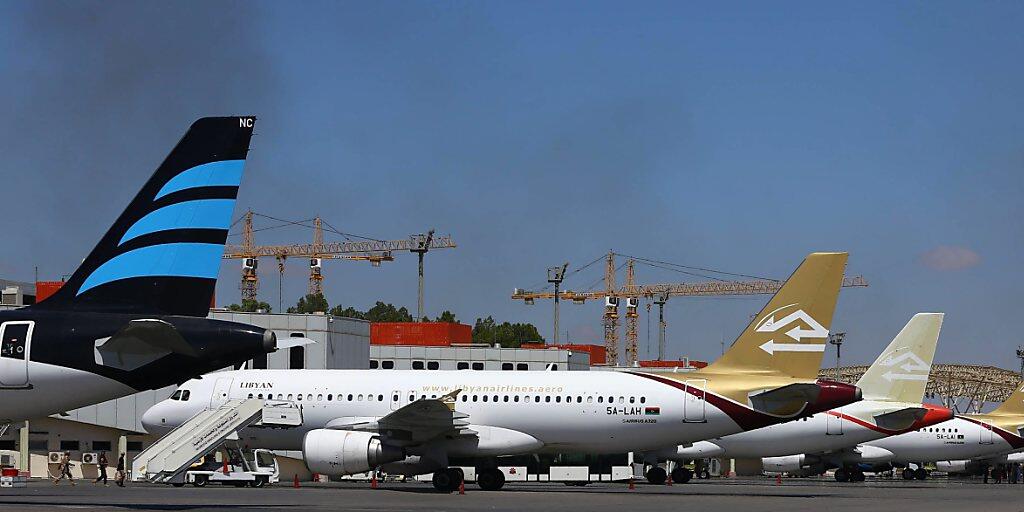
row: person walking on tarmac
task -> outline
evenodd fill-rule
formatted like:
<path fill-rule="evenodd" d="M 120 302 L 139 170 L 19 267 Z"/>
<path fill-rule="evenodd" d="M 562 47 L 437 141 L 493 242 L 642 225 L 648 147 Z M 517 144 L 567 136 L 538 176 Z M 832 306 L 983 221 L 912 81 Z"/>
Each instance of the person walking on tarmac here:
<path fill-rule="evenodd" d="M 116 468 L 115 480 L 115 484 L 120 487 L 124 487 L 126 478 L 125 463 L 125 454 L 121 453 L 119 457 Z"/>
<path fill-rule="evenodd" d="M 108 486 L 108 481 L 107 468 L 109 464 L 108 461 L 107 456 L 105 451 L 101 451 L 98 457 L 97 463 L 98 463 L 99 476 L 96 479 L 94 483 L 98 483 L 102 481 L 104 486 Z"/>
<path fill-rule="evenodd" d="M 76 485 L 71 474 L 71 460 L 70 451 L 66 451 L 61 455 L 58 468 L 59 472 L 59 476 L 54 480 L 54 484 L 58 485 L 61 480 L 66 477 L 72 486 Z"/>

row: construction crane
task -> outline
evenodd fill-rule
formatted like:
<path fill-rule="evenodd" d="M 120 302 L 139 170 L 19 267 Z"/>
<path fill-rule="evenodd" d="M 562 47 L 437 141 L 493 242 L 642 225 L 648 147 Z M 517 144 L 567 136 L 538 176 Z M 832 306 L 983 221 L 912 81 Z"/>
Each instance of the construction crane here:
<path fill-rule="evenodd" d="M 726 280 L 686 283 L 636 285 L 633 257 L 627 264 L 626 286 L 616 287 L 616 275 L 615 253 L 610 251 L 606 257 L 604 282 L 606 288 L 602 291 L 588 291 L 580 292 L 565 290 L 558 293 L 559 299 L 571 301 L 576 304 L 583 304 L 588 300 L 603 300 L 605 306 L 602 317 L 605 346 L 608 360 L 614 364 L 618 362 L 619 339 L 618 334 L 619 313 L 618 308 L 620 299 L 626 299 L 627 332 L 626 363 L 632 365 L 638 360 L 635 320 L 640 298 L 649 299 L 659 306 L 659 359 L 665 358 L 665 325 L 663 308 L 669 297 L 698 297 L 773 294 L 781 288 L 783 281 L 766 279 L 736 280 Z M 516 288 L 511 296 L 512 300 L 521 300 L 528 305 L 539 299 L 553 299 L 556 293 L 549 291 L 537 292 Z M 842 287 L 865 287 L 869 284 L 861 275 L 843 278 Z"/>
<path fill-rule="evenodd" d="M 322 293 L 322 264 L 324 259 L 340 259 L 370 262 L 374 266 L 379 266 L 382 262 L 394 260 L 394 251 L 407 251 L 418 253 L 420 257 L 420 268 L 419 297 L 423 296 L 422 264 L 423 252 L 434 249 L 456 248 L 456 244 L 450 235 L 435 237 L 432 230 L 426 235 L 420 234 L 397 240 L 375 240 L 332 242 L 324 242 L 322 220 L 317 216 L 313 221 L 313 244 L 285 245 L 256 245 L 254 240 L 253 221 L 254 212 L 250 210 L 243 216 L 242 244 L 226 246 L 223 259 L 242 259 L 242 266 L 240 287 L 242 300 L 255 300 L 259 286 L 258 259 L 272 257 L 277 260 L 279 272 L 283 275 L 285 261 L 290 257 L 309 257 L 310 271 L 308 294 Z"/>

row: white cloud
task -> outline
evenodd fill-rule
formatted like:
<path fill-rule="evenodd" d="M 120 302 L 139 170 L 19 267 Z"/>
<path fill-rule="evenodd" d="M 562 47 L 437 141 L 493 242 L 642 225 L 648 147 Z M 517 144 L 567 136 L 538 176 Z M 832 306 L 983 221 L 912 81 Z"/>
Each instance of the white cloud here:
<path fill-rule="evenodd" d="M 976 266 L 980 263 L 981 257 L 974 251 L 966 247 L 954 246 L 938 246 L 922 254 L 919 258 L 919 262 L 925 266 L 934 270 L 943 271 L 956 271 Z"/>

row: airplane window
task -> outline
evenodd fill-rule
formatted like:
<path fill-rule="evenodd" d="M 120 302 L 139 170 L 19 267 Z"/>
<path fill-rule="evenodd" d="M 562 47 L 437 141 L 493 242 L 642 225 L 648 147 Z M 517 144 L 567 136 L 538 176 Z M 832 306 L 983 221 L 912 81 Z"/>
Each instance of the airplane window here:
<path fill-rule="evenodd" d="M 493 397 L 493 401 L 496 402 L 500 401 L 499 400 L 498 395 L 494 395 Z"/>
<path fill-rule="evenodd" d="M 357 395 L 357 401 L 363 401 L 363 396 L 364 395 L 361 394 Z"/>
<path fill-rule="evenodd" d="M 302 395 L 300 394 L 297 395 L 297 400 L 300 401 L 302 400 Z"/>
<path fill-rule="evenodd" d="M 545 402 L 549 403 L 551 400 L 551 396 L 546 396 L 545 398 Z"/>
<path fill-rule="evenodd" d="M 514 364 L 509 362 L 505 362 L 507 363 L 502 363 L 502 365 L 501 369 L 504 371 L 510 371 L 514 369 Z"/>
<path fill-rule="evenodd" d="M 484 368 L 484 363 L 480 362 L 476 362 L 472 363 L 472 369 L 475 370 L 483 370 Z"/>
<path fill-rule="evenodd" d="M 384 369 L 394 369 L 396 363 L 392 360 L 386 360 L 381 362 L 381 367 Z"/>
<path fill-rule="evenodd" d="M 608 397 L 608 403 L 614 403 L 614 397 Z"/>
<path fill-rule="evenodd" d="M 431 361 L 427 362 L 427 369 L 430 370 L 438 370 L 439 368 L 439 362 L 435 361 Z"/>
<path fill-rule="evenodd" d="M 188 401 L 190 398 L 190 391 L 188 390 L 184 390 L 181 397 L 181 401 Z"/>
<path fill-rule="evenodd" d="M 526 403 L 530 403 L 531 400 L 529 395 L 526 395 L 524 398 L 524 402 Z"/>
<path fill-rule="evenodd" d="M 582 396 L 577 396 L 577 403 L 582 403 L 583 399 Z"/>
<path fill-rule="evenodd" d="M 174 392 L 170 397 L 171 400 L 179 400 L 181 396 L 182 392 L 180 389 Z"/>
<path fill-rule="evenodd" d="M 263 394 L 261 393 L 262 394 L 258 394 L 257 397 L 259 399 L 263 399 Z"/>
<path fill-rule="evenodd" d="M 251 393 L 249 393 L 247 398 L 250 399 L 254 398 L 254 395 Z"/>
<path fill-rule="evenodd" d="M 415 370 L 424 370 L 425 368 L 424 361 L 413 361 L 412 364 L 412 369 Z"/>
<path fill-rule="evenodd" d="M 588 396 L 587 399 L 587 403 L 589 404 L 593 403 L 593 398 L 592 396 Z"/>
<path fill-rule="evenodd" d="M 367 395 L 367 401 L 374 401 L 374 396 L 372 395 Z"/>
<path fill-rule="evenodd" d="M 473 402 L 477 402 L 478 398 L 478 396 L 477 395 L 473 395 L 472 400 Z"/>
<path fill-rule="evenodd" d="M 622 404 L 624 403 L 624 397 L 620 396 L 619 399 L 619 403 Z"/>
<path fill-rule="evenodd" d="M 551 365 L 551 370 L 557 371 L 558 369 L 558 364 L 556 363 Z"/>
<path fill-rule="evenodd" d="M 378 401 L 383 401 L 384 396 L 381 394 L 379 394 L 378 397 Z"/>
<path fill-rule="evenodd" d="M 432 393 L 431 397 L 432 399 L 437 398 L 437 395 L 433 395 Z"/>
<path fill-rule="evenodd" d="M 598 403 L 603 403 L 604 401 L 604 400 L 603 396 L 599 396 L 598 399 Z"/>
<path fill-rule="evenodd" d="M 469 363 L 467 362 L 458 362 L 457 365 L 457 369 L 460 370 L 464 370 L 469 369 Z"/>
<path fill-rule="evenodd" d="M 318 394 L 317 396 L 317 400 L 320 401 L 324 400 L 323 399 L 323 395 L 322 394 Z"/>
<path fill-rule="evenodd" d="M 630 397 L 629 399 L 629 403 L 633 404 L 634 402 L 635 404 L 635 397 Z"/>
<path fill-rule="evenodd" d="M 313 400 L 313 396 L 312 394 L 308 394 L 307 396 L 307 400 Z"/>
<path fill-rule="evenodd" d="M 467 402 L 468 400 L 468 395 L 462 395 L 462 397 L 461 397 L 463 402 Z"/>
<path fill-rule="evenodd" d="M 328 394 L 327 397 L 327 401 L 332 401 L 333 394 L 332 396 L 332 394 Z"/>
<path fill-rule="evenodd" d="M 556 403 L 561 403 L 561 396 L 557 396 L 556 399 Z"/>
<path fill-rule="evenodd" d="M 509 402 L 509 397 L 510 396 L 507 395 L 503 396 L 503 402 Z"/>
<path fill-rule="evenodd" d="M 646 402 L 646 398 L 642 396 L 641 398 L 640 396 L 640 403 L 642 404 Z"/>
<path fill-rule="evenodd" d="M 535 397 L 535 402 L 537 403 L 541 402 L 541 399 L 539 395 Z"/>
<path fill-rule="evenodd" d="M 396 392 L 394 395 L 393 393 L 392 401 L 396 402 L 399 400 L 399 396 Z"/>
<path fill-rule="evenodd" d="M 371 369 L 375 369 L 379 368 L 379 361 L 377 360 L 370 360 L 369 364 L 369 368 Z"/>
<path fill-rule="evenodd" d="M 348 394 L 347 399 L 348 401 L 352 401 L 353 400 L 353 396 L 352 394 Z"/>
<path fill-rule="evenodd" d="M 528 371 L 530 366 L 526 363 L 518 363 L 516 366 L 516 370 L 519 371 Z"/>
<path fill-rule="evenodd" d="M 487 395 L 483 395 L 482 397 L 482 401 L 484 402 L 488 402 L 488 397 Z"/>
<path fill-rule="evenodd" d="M 517 394 L 515 397 L 514 395 L 513 401 L 517 403 L 519 402 L 519 398 L 520 398 Z"/>

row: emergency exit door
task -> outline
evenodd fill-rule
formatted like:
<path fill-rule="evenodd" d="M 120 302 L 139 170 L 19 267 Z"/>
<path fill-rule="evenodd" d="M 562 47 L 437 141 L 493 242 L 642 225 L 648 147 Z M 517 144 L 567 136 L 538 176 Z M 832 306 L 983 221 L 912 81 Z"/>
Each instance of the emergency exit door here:
<path fill-rule="evenodd" d="M 991 425 L 984 423 L 980 423 L 980 437 L 979 444 L 994 444 L 994 433 Z"/>
<path fill-rule="evenodd" d="M 843 435 L 844 419 L 840 416 L 827 413 L 825 414 L 826 422 L 826 435 Z"/>
<path fill-rule="evenodd" d="M 684 422 L 691 423 L 701 423 L 706 422 L 706 379 L 693 379 L 684 382 L 686 394 L 684 401 Z"/>
<path fill-rule="evenodd" d="M 34 326 L 34 321 L 13 321 L 0 324 L 0 388 L 27 388 L 31 387 L 29 382 L 28 365 L 30 358 L 31 339 Z"/>

